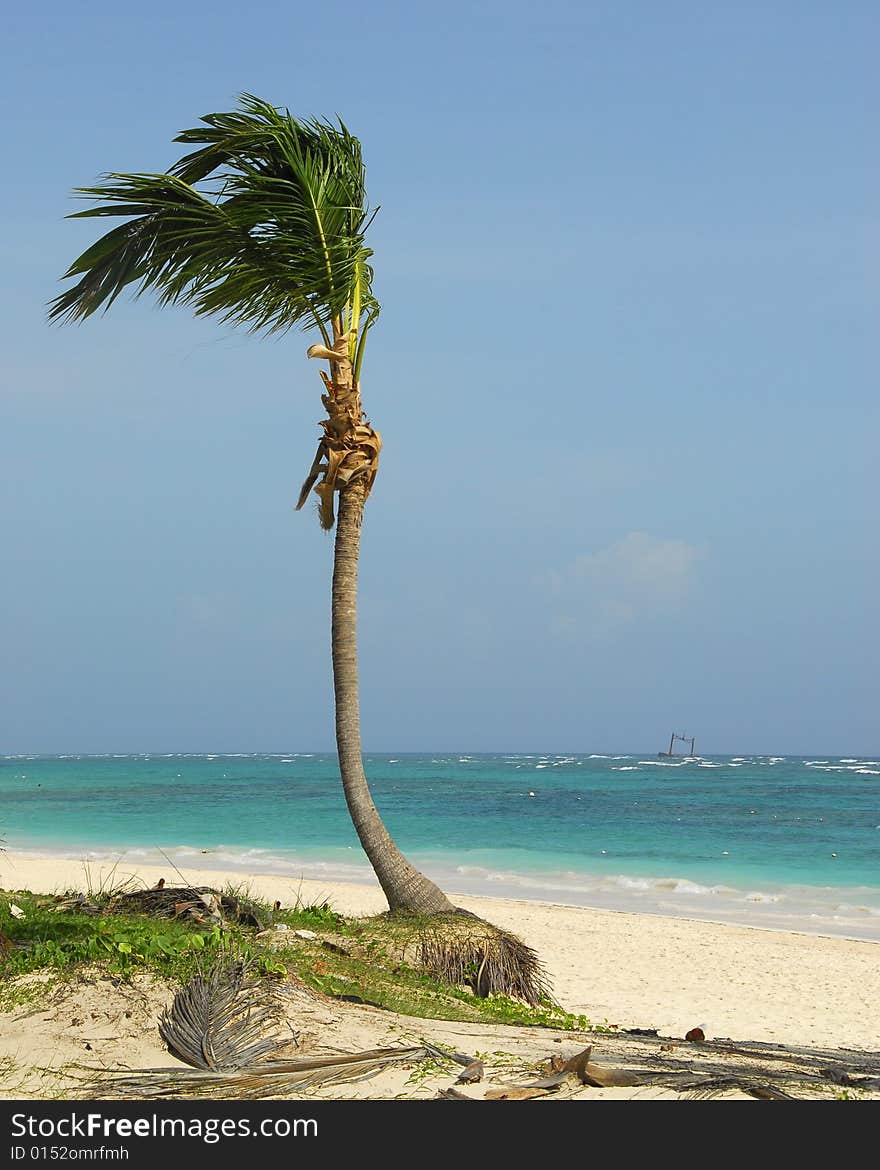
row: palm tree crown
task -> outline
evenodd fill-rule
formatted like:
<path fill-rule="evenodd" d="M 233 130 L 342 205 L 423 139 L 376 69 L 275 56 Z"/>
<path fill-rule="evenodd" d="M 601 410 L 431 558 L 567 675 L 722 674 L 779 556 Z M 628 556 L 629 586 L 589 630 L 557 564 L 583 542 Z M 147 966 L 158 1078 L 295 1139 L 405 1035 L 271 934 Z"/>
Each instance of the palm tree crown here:
<path fill-rule="evenodd" d="M 189 303 L 198 315 L 218 315 L 222 321 L 245 325 L 253 331 L 283 331 L 295 326 L 318 328 L 327 349 L 346 334 L 355 383 L 359 375 L 366 335 L 380 308 L 371 291 L 372 271 L 363 236 L 373 217 L 366 202 L 365 171 L 359 142 L 341 122 L 302 121 L 256 97 L 244 93 L 238 111 L 205 115 L 198 127 L 180 133 L 174 141 L 199 145 L 162 174 L 106 174 L 99 185 L 76 189 L 79 196 L 106 201 L 70 217 L 125 216 L 127 221 L 105 234 L 71 265 L 64 277 L 81 279 L 50 302 L 49 319 L 80 320 L 111 304 L 125 287 L 136 285 L 136 295 L 154 288 L 161 303 Z"/>

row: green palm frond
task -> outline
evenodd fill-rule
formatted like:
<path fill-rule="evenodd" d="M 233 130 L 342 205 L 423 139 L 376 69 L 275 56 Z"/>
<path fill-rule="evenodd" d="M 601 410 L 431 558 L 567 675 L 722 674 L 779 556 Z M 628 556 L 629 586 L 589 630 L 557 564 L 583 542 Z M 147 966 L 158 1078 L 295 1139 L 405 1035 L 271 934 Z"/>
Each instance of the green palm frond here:
<path fill-rule="evenodd" d="M 71 217 L 125 216 L 127 221 L 109 231 L 71 265 L 64 277 L 81 279 L 51 302 L 49 319 L 80 320 L 109 307 L 124 289 L 132 285 L 137 296 L 153 288 L 162 303 L 189 303 L 199 315 L 211 314 L 259 332 L 317 325 L 326 340 L 336 319 L 351 318 L 356 298 L 365 324 L 374 320 L 380 306 L 371 292 L 372 270 L 363 236 L 372 218 L 367 202 L 360 142 L 341 124 L 298 120 L 251 95 L 242 95 L 240 110 L 203 116 L 201 126 L 178 135 L 176 141 L 201 145 L 162 174 L 107 174 L 99 185 L 76 189 L 82 197 L 104 201 Z"/>

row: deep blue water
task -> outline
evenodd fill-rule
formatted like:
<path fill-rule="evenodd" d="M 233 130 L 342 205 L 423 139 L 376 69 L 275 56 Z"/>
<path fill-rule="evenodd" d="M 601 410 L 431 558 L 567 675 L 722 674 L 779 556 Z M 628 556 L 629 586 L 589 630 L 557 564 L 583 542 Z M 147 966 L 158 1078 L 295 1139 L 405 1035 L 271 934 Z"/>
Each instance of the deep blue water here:
<path fill-rule="evenodd" d="M 655 756 L 427 755 L 368 755 L 366 763 L 375 800 L 392 834 L 407 855 L 451 892 L 515 896 L 619 909 L 637 909 L 880 939 L 880 762 L 874 759 L 727 757 L 663 760 Z M 366 879 L 370 874 L 344 806 L 334 755 L 289 754 L 0 757 L 0 833 L 9 852 L 156 861 L 166 855 L 185 872 L 186 865 L 311 877 Z"/>

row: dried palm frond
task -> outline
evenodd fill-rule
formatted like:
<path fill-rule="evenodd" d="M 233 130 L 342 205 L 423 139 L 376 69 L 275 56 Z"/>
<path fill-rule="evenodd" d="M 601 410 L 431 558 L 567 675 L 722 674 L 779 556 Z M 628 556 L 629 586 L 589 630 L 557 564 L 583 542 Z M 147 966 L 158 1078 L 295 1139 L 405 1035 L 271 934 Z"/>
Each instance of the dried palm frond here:
<path fill-rule="evenodd" d="M 451 916 L 432 916 L 423 922 L 406 944 L 405 959 L 439 980 L 452 985 L 468 985 L 480 998 L 499 994 L 520 1000 L 533 1006 L 550 997 L 551 989 L 548 977 L 535 951 L 515 936 L 474 916 L 458 913 Z"/>
<path fill-rule="evenodd" d="M 696 1079 L 691 1083 L 679 1081 L 674 1087 L 680 1092 L 687 1093 L 688 1097 L 695 1100 L 712 1098 L 723 1093 L 738 1089 L 742 1092 L 757 1099 L 768 1100 L 799 1100 L 795 1096 L 775 1086 L 765 1083 L 758 1082 L 753 1079 L 736 1076 L 720 1076 Z"/>
<path fill-rule="evenodd" d="M 170 1008 L 163 1013 L 159 1021 L 159 1032 L 172 1055 L 196 1069 L 219 1071 L 239 1070 L 257 1063 L 278 1052 L 288 1040 L 278 1030 L 279 1007 L 266 983 L 255 980 L 252 967 L 241 959 L 225 959 L 215 964 L 206 972 L 198 973 L 176 994 Z"/>
<path fill-rule="evenodd" d="M 222 894 L 211 887 L 165 886 L 164 882 L 153 888 L 120 893 L 111 900 L 107 908 L 109 913 L 142 913 L 157 917 L 189 918 L 202 922 L 233 921 L 243 925 L 264 926 L 268 923 L 265 915 L 256 905 L 228 894 Z"/>
<path fill-rule="evenodd" d="M 304 1092 L 324 1084 L 360 1081 L 373 1076 L 389 1065 L 417 1063 L 428 1058 L 428 1049 L 424 1046 L 378 1049 L 357 1053 L 310 1059 L 295 1059 L 258 1064 L 227 1072 L 184 1069 L 149 1069 L 135 1072 L 107 1070 L 85 1086 L 82 1096 L 89 1099 L 100 1098 L 109 1090 L 116 1096 L 149 1099 L 206 1096 L 218 1099 L 246 1100 L 280 1096 L 293 1092 Z"/>

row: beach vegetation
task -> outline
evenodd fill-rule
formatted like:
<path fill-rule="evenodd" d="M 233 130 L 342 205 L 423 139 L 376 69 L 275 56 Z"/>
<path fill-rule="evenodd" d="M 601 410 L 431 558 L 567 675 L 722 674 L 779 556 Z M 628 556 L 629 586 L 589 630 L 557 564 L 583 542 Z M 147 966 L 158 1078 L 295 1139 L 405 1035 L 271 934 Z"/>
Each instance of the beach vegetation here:
<path fill-rule="evenodd" d="M 424 958 L 423 941 L 435 937 L 437 925 L 432 917 L 384 915 L 346 919 L 325 902 L 276 909 L 251 897 L 241 888 L 229 887 L 226 895 L 247 906 L 269 927 L 247 926 L 233 920 L 211 923 L 144 912 L 118 913 L 119 895 L 100 894 L 91 899 L 79 894 L 38 895 L 24 891 L 0 894 L 0 928 L 8 933 L 12 946 L 0 963 L 0 1009 L 7 1010 L 29 997 L 37 998 L 47 985 L 29 982 L 23 977 L 41 975 L 54 983 L 86 968 L 101 970 L 116 978 L 129 979 L 139 970 L 173 983 L 183 982 L 225 956 L 239 957 L 261 977 L 277 982 L 296 980 L 331 998 L 376 1006 L 405 1016 L 492 1023 L 522 1024 L 581 1031 L 592 1027 L 588 1018 L 563 1011 L 546 990 L 531 1003 L 499 992 L 485 992 L 474 977 L 479 970 L 463 968 L 455 978 L 448 969 L 439 974 Z M 9 913 L 10 903 L 21 909 L 21 918 Z M 478 918 L 472 920 L 477 929 L 486 930 Z"/>

